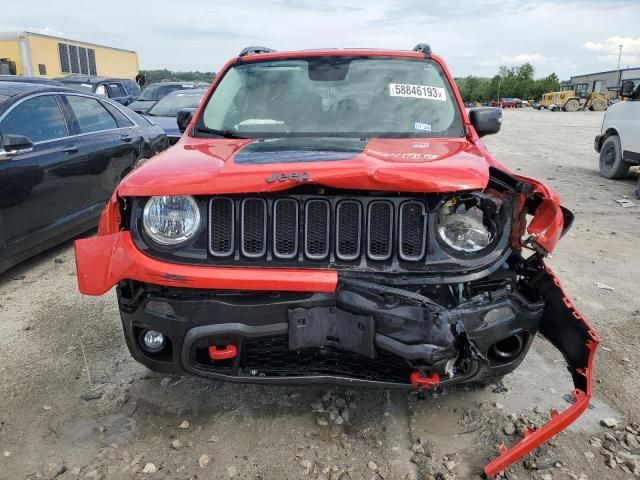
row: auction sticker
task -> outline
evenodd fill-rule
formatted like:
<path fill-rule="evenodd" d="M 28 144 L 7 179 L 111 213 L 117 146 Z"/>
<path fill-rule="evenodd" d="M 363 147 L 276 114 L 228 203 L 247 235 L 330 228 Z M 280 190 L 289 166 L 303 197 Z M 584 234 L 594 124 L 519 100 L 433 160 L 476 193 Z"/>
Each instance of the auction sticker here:
<path fill-rule="evenodd" d="M 414 127 L 416 130 L 420 130 L 428 132 L 432 132 L 432 128 L 431 124 L 419 122 L 415 122 Z"/>
<path fill-rule="evenodd" d="M 390 96 L 401 97 L 417 98 L 441 101 L 446 101 L 446 93 L 444 88 L 429 86 L 391 83 L 389 86 Z"/>

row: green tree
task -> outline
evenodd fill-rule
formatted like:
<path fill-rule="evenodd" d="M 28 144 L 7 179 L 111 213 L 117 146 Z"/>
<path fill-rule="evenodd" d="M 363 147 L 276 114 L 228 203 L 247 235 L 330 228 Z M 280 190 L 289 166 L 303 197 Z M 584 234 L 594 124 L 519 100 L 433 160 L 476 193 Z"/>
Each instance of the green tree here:
<path fill-rule="evenodd" d="M 560 83 L 557 75 L 553 73 L 543 79 L 535 79 L 535 68 L 528 62 L 522 65 L 512 67 L 500 66 L 496 75 L 491 79 L 472 76 L 455 79 L 458 87 L 465 102 L 472 101 L 486 102 L 497 99 L 499 94 L 500 98 L 540 99 L 545 92 L 558 91 Z"/>
<path fill-rule="evenodd" d="M 212 82 L 216 75 L 215 72 L 186 71 L 185 72 L 175 71 L 171 71 L 167 69 L 162 69 L 158 70 L 141 70 L 141 73 L 145 75 L 147 85 L 163 81 L 175 81 L 196 82 L 196 81 L 209 83 Z"/>

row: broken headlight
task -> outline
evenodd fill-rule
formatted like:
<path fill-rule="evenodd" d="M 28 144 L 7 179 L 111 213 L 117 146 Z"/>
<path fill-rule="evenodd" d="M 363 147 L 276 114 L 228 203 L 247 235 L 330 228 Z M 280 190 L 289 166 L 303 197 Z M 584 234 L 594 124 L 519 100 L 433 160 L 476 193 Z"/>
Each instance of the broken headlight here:
<path fill-rule="evenodd" d="M 481 251 L 490 246 L 496 235 L 495 213 L 498 206 L 492 201 L 480 195 L 469 194 L 451 197 L 444 202 L 439 209 L 437 230 L 439 238 L 444 244 L 459 252 L 468 253 L 473 253 Z"/>
<path fill-rule="evenodd" d="M 200 226 L 200 212 L 197 203 L 192 196 L 161 196 L 151 197 L 145 206 L 143 214 L 143 222 L 145 233 L 155 242 L 160 245 L 171 246 L 177 245 L 187 241 L 195 235 Z"/>

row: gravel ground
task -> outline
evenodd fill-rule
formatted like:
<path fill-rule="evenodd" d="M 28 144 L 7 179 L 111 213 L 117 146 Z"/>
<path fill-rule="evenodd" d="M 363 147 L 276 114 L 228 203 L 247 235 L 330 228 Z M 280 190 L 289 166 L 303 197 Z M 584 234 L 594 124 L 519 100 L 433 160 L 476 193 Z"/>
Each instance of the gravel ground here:
<path fill-rule="evenodd" d="M 483 389 L 461 388 L 423 395 L 405 392 L 312 387 L 296 388 L 247 386 L 219 383 L 196 378 L 166 377 L 150 372 L 130 358 L 122 338 L 114 292 L 102 297 L 83 297 L 77 293 L 71 243 L 55 248 L 0 275 L 0 347 L 2 366 L 0 393 L 0 478 L 211 479 L 458 479 L 477 478 L 483 464 L 496 453 L 496 444 L 515 442 L 525 426 L 545 422 L 550 408 L 567 408 L 571 386 L 568 373 L 558 353 L 539 338 L 524 364 L 502 384 Z M 485 142 L 498 159 L 521 173 L 545 180 L 558 190 L 564 204 L 576 213 L 576 222 L 550 261 L 580 310 L 604 338 L 597 357 L 595 395 L 591 409 L 571 428 L 506 473 L 509 479 L 629 479 L 640 476 L 638 434 L 640 411 L 639 392 L 640 302 L 636 289 L 640 282 L 640 261 L 634 247 L 640 234 L 640 207 L 623 208 L 614 200 L 633 197 L 635 176 L 618 182 L 600 178 L 592 145 L 604 114 L 592 112 L 558 113 L 529 110 L 505 110 L 503 131 Z"/>

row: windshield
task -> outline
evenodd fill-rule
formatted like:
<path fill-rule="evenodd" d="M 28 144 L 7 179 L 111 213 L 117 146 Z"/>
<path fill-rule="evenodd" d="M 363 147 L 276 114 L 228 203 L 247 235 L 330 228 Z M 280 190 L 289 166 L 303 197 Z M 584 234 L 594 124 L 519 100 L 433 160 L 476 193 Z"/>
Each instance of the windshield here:
<path fill-rule="evenodd" d="M 178 93 L 173 93 L 163 98 L 148 111 L 146 115 L 168 117 L 176 117 L 178 110 L 186 108 L 196 108 L 199 104 L 204 94 L 204 91 L 196 92 L 181 91 Z"/>
<path fill-rule="evenodd" d="M 418 59 L 330 57 L 313 57 L 302 59 L 255 62 L 236 65 L 227 71 L 210 98 L 197 123 L 196 133 L 234 135 L 245 137 L 321 136 L 367 137 L 436 137 L 463 136 L 463 127 L 459 111 L 446 78 L 439 65 L 430 60 Z"/>
<path fill-rule="evenodd" d="M 138 97 L 137 100 L 148 101 L 157 101 L 174 91 L 192 88 L 190 85 L 165 85 L 157 84 L 155 85 L 151 85 L 144 90 Z"/>

